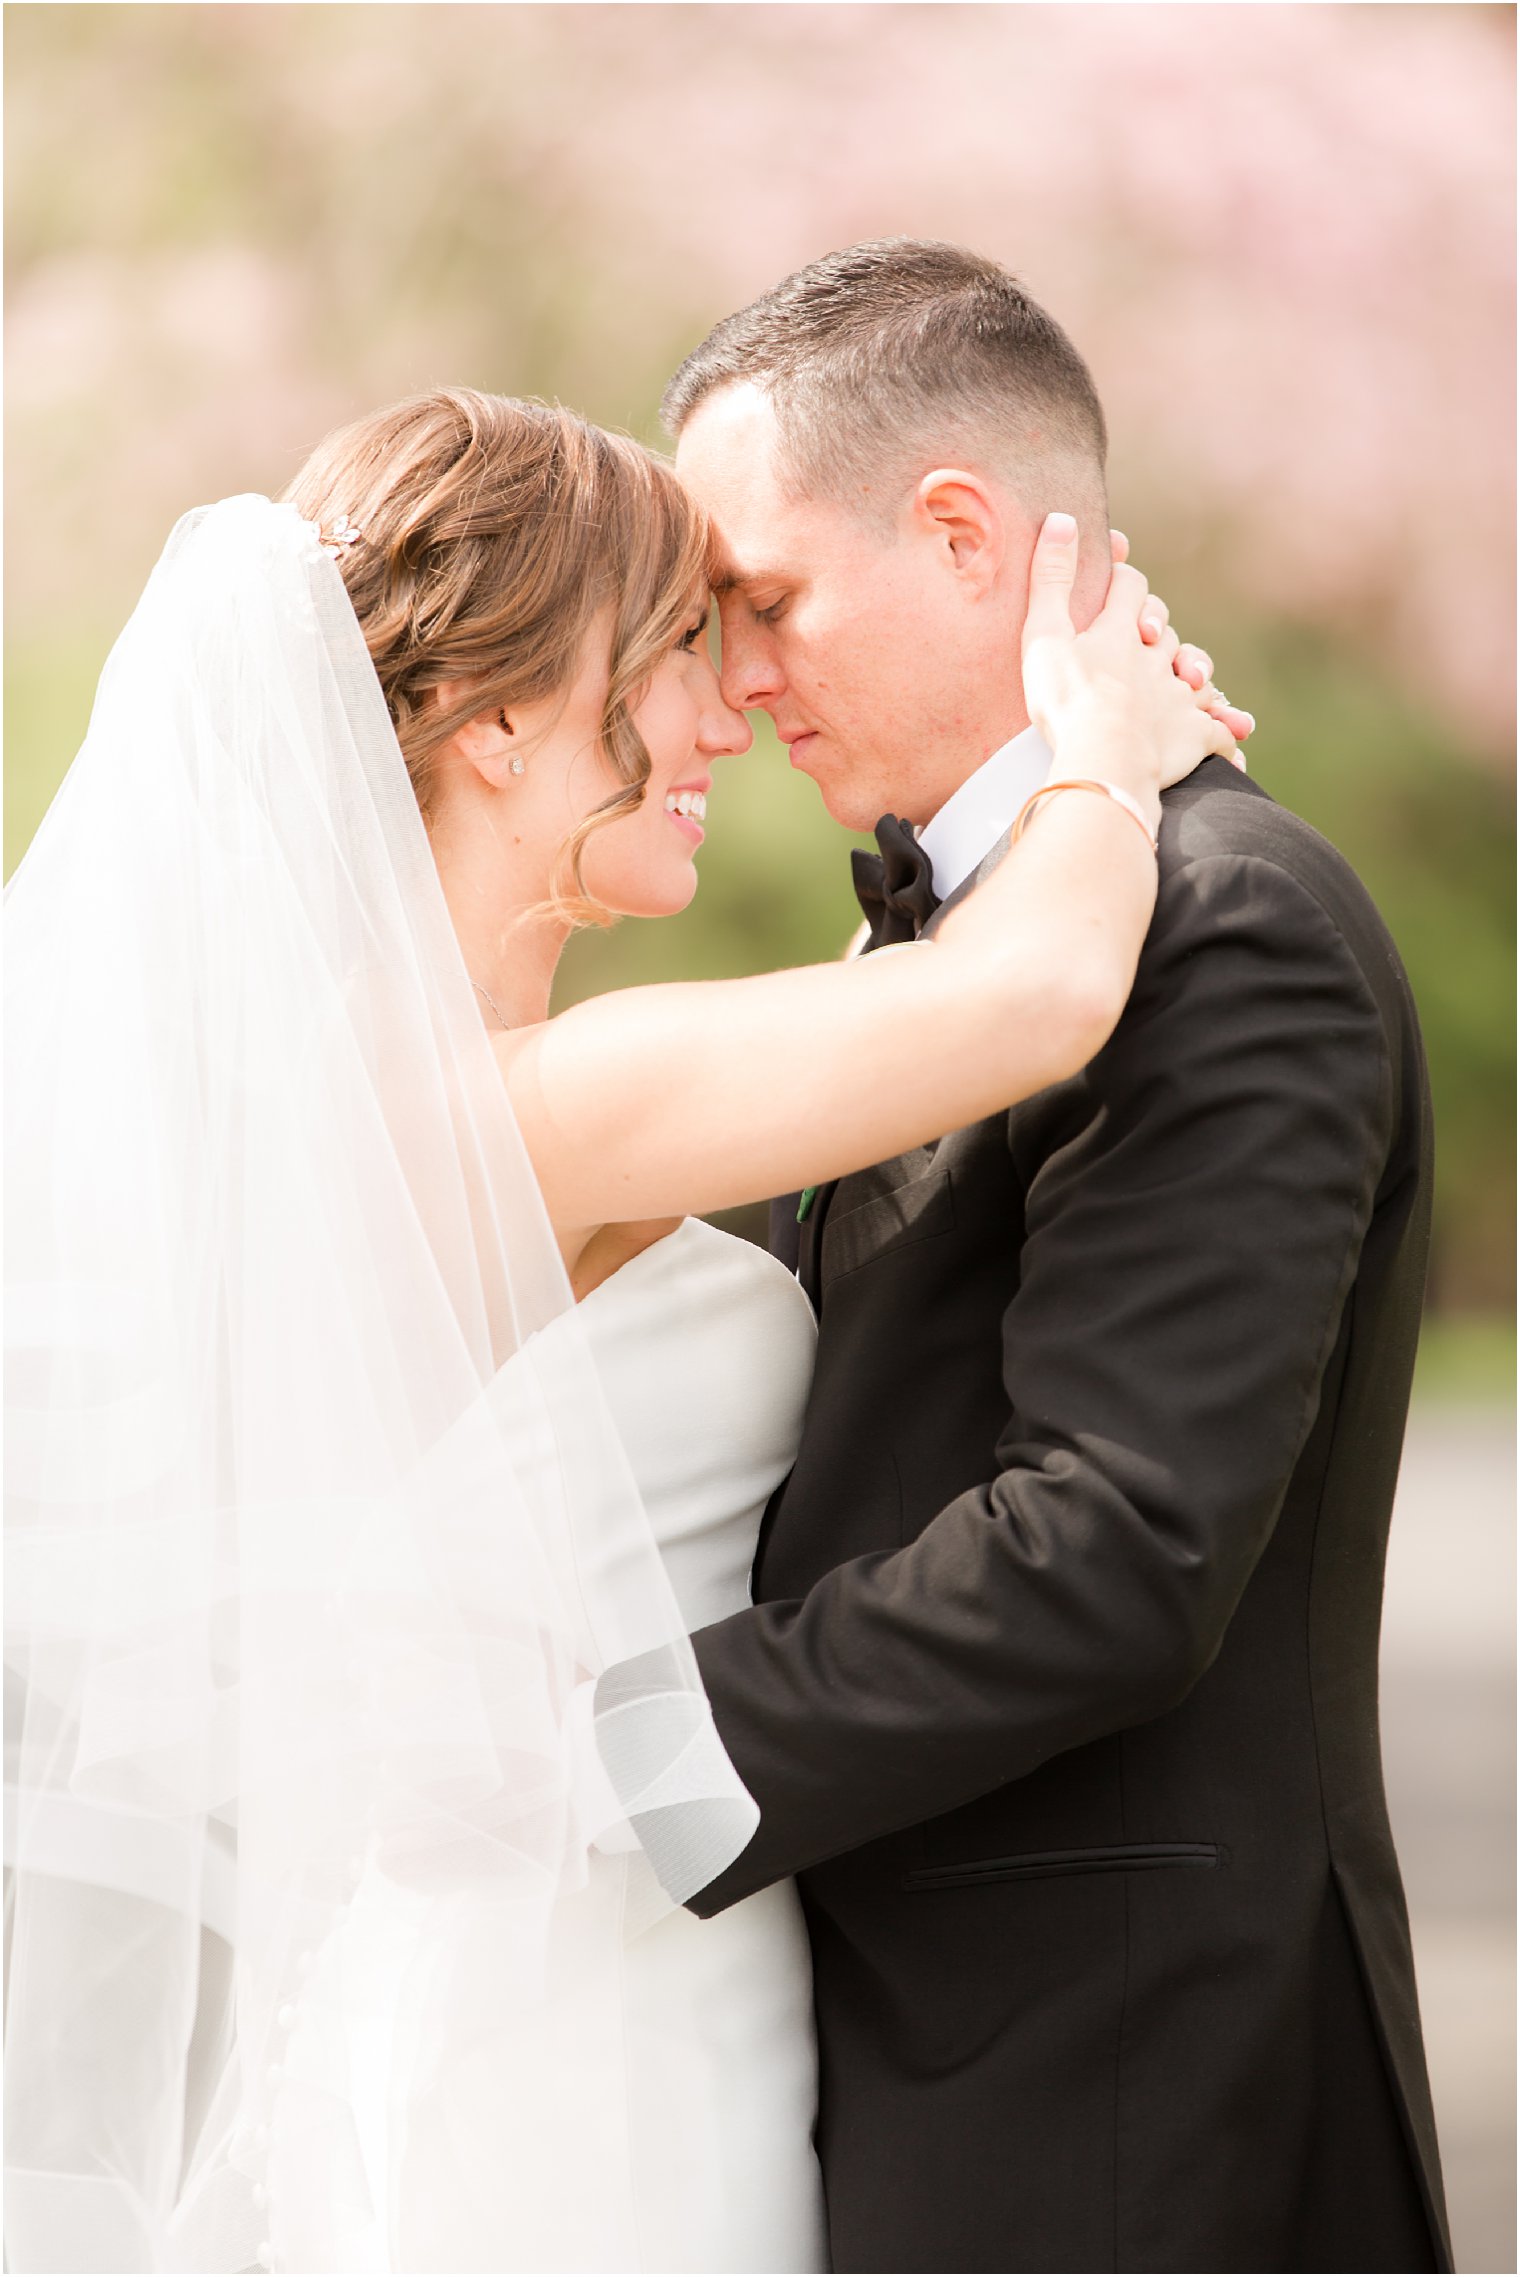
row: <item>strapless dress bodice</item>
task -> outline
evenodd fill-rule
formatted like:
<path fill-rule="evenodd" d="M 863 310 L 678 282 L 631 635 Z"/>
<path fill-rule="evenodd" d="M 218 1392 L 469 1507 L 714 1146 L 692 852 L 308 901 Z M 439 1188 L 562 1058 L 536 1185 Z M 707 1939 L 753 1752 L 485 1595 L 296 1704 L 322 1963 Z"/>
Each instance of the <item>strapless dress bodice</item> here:
<path fill-rule="evenodd" d="M 693 1217 L 639 1254 L 589 1294 L 577 1311 L 687 1627 L 694 1630 L 739 1610 L 749 1603 L 750 1570 L 765 1504 L 794 1461 L 814 1358 L 816 1329 L 809 1301 L 785 1266 L 752 1245 Z"/>

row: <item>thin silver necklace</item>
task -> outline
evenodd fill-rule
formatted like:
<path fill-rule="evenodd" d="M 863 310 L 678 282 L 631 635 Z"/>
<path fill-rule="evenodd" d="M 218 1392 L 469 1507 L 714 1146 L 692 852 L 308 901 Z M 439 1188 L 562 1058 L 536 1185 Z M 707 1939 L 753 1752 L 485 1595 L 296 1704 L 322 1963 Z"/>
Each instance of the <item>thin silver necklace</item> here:
<path fill-rule="evenodd" d="M 485 1001 L 504 1030 L 510 1029 L 512 1025 L 505 1017 L 487 990 L 479 983 L 472 980 L 472 985 Z"/>

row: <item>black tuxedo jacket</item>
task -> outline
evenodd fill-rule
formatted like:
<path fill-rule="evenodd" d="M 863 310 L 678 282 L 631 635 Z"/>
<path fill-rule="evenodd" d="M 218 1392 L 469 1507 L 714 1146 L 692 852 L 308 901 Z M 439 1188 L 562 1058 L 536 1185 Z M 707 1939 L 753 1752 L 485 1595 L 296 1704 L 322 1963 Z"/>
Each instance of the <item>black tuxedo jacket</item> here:
<path fill-rule="evenodd" d="M 796 1467 L 770 1509 L 756 1567 L 756 1605 L 693 1639 L 720 1733 L 763 1815 L 748 1850 L 691 1904 L 705 1917 L 785 1875 L 798 1875 L 813 1946 L 822 2071 L 820 2134 L 835 2266 L 842 2271 L 1399 2271 L 1450 2267 L 1404 1902 L 1385 1809 L 1377 1723 L 1377 1646 L 1385 1543 L 1411 1381 L 1427 1249 L 1431 1146 L 1426 1072 L 1406 976 L 1372 904 L 1335 850 L 1223 762 L 1209 763 L 1165 800 L 1159 902 L 1131 1002 L 1111 1042 L 1078 1079 L 820 1194 L 798 1235 L 793 1197 L 777 1214 L 821 1317 L 817 1376 Z M 883 1059 L 883 1082 L 911 1083 L 912 1064 Z"/>

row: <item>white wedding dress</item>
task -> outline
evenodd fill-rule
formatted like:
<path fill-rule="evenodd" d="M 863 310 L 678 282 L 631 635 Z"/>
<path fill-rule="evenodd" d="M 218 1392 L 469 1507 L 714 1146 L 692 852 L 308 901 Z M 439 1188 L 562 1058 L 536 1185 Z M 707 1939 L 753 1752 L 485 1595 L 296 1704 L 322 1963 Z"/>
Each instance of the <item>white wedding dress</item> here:
<path fill-rule="evenodd" d="M 676 1909 L 743 1851 L 757 1814 L 713 1727 L 687 1630 L 742 1606 L 761 1508 L 792 1460 L 814 1341 L 807 1303 L 775 1263 L 699 1224 L 684 1224 L 577 1305 L 462 954 L 392 720 L 337 561 L 295 507 L 244 496 L 184 516 L 103 673 L 86 742 L 5 896 L 5 1022 L 18 1082 L 6 1087 L 6 1392 L 7 1952 L 4 2264 L 33 2272 L 806 2270 L 820 2267 L 808 1962 L 792 1892 L 776 1889 L 709 1926 Z M 661 1811 L 663 1886 L 622 1820 Z"/>
<path fill-rule="evenodd" d="M 817 2088 L 809 1957 L 798 1901 L 790 1883 L 763 1890 L 708 1923 L 676 1910 L 626 1941 L 577 1933 L 573 1920 L 530 2041 L 492 2033 L 493 1988 L 507 1967 L 511 1928 L 488 1900 L 402 1890 L 371 1868 L 334 1946 L 316 1956 L 288 2052 L 268 2165 L 273 2262 L 281 2269 L 814 2272 L 827 2268 L 819 2172 L 811 2140 Z M 792 1275 L 753 1246 L 690 1218 L 593 1290 L 577 1309 L 688 1628 L 697 1629 L 746 1606 L 757 1530 L 769 1496 L 793 1463 L 814 1356 L 814 1316 Z M 439 2003 L 474 2022 L 438 2035 L 456 2054 L 402 2127 L 386 2112 L 386 2067 L 438 2021 Z M 366 2249 L 322 2233 L 335 2161 L 362 2160 L 378 2215 Z M 629 1859 L 595 1854 L 583 1923 L 601 1925 L 624 1904 Z"/>

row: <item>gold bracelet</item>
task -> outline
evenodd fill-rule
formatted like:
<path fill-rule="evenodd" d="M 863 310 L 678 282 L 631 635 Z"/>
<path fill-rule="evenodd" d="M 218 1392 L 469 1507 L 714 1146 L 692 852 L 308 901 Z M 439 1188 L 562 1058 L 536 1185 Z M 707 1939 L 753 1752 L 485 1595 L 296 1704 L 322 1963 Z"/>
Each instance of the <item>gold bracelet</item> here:
<path fill-rule="evenodd" d="M 1084 790 L 1104 795 L 1131 818 L 1142 833 L 1153 855 L 1159 856 L 1159 842 L 1151 830 L 1138 803 L 1129 792 L 1111 783 L 1097 778 L 1073 778 L 1048 782 L 1035 791 L 1025 802 L 1015 819 L 1009 844 L 1016 844 L 1025 831 L 1037 807 L 1047 797 L 1066 790 Z"/>

